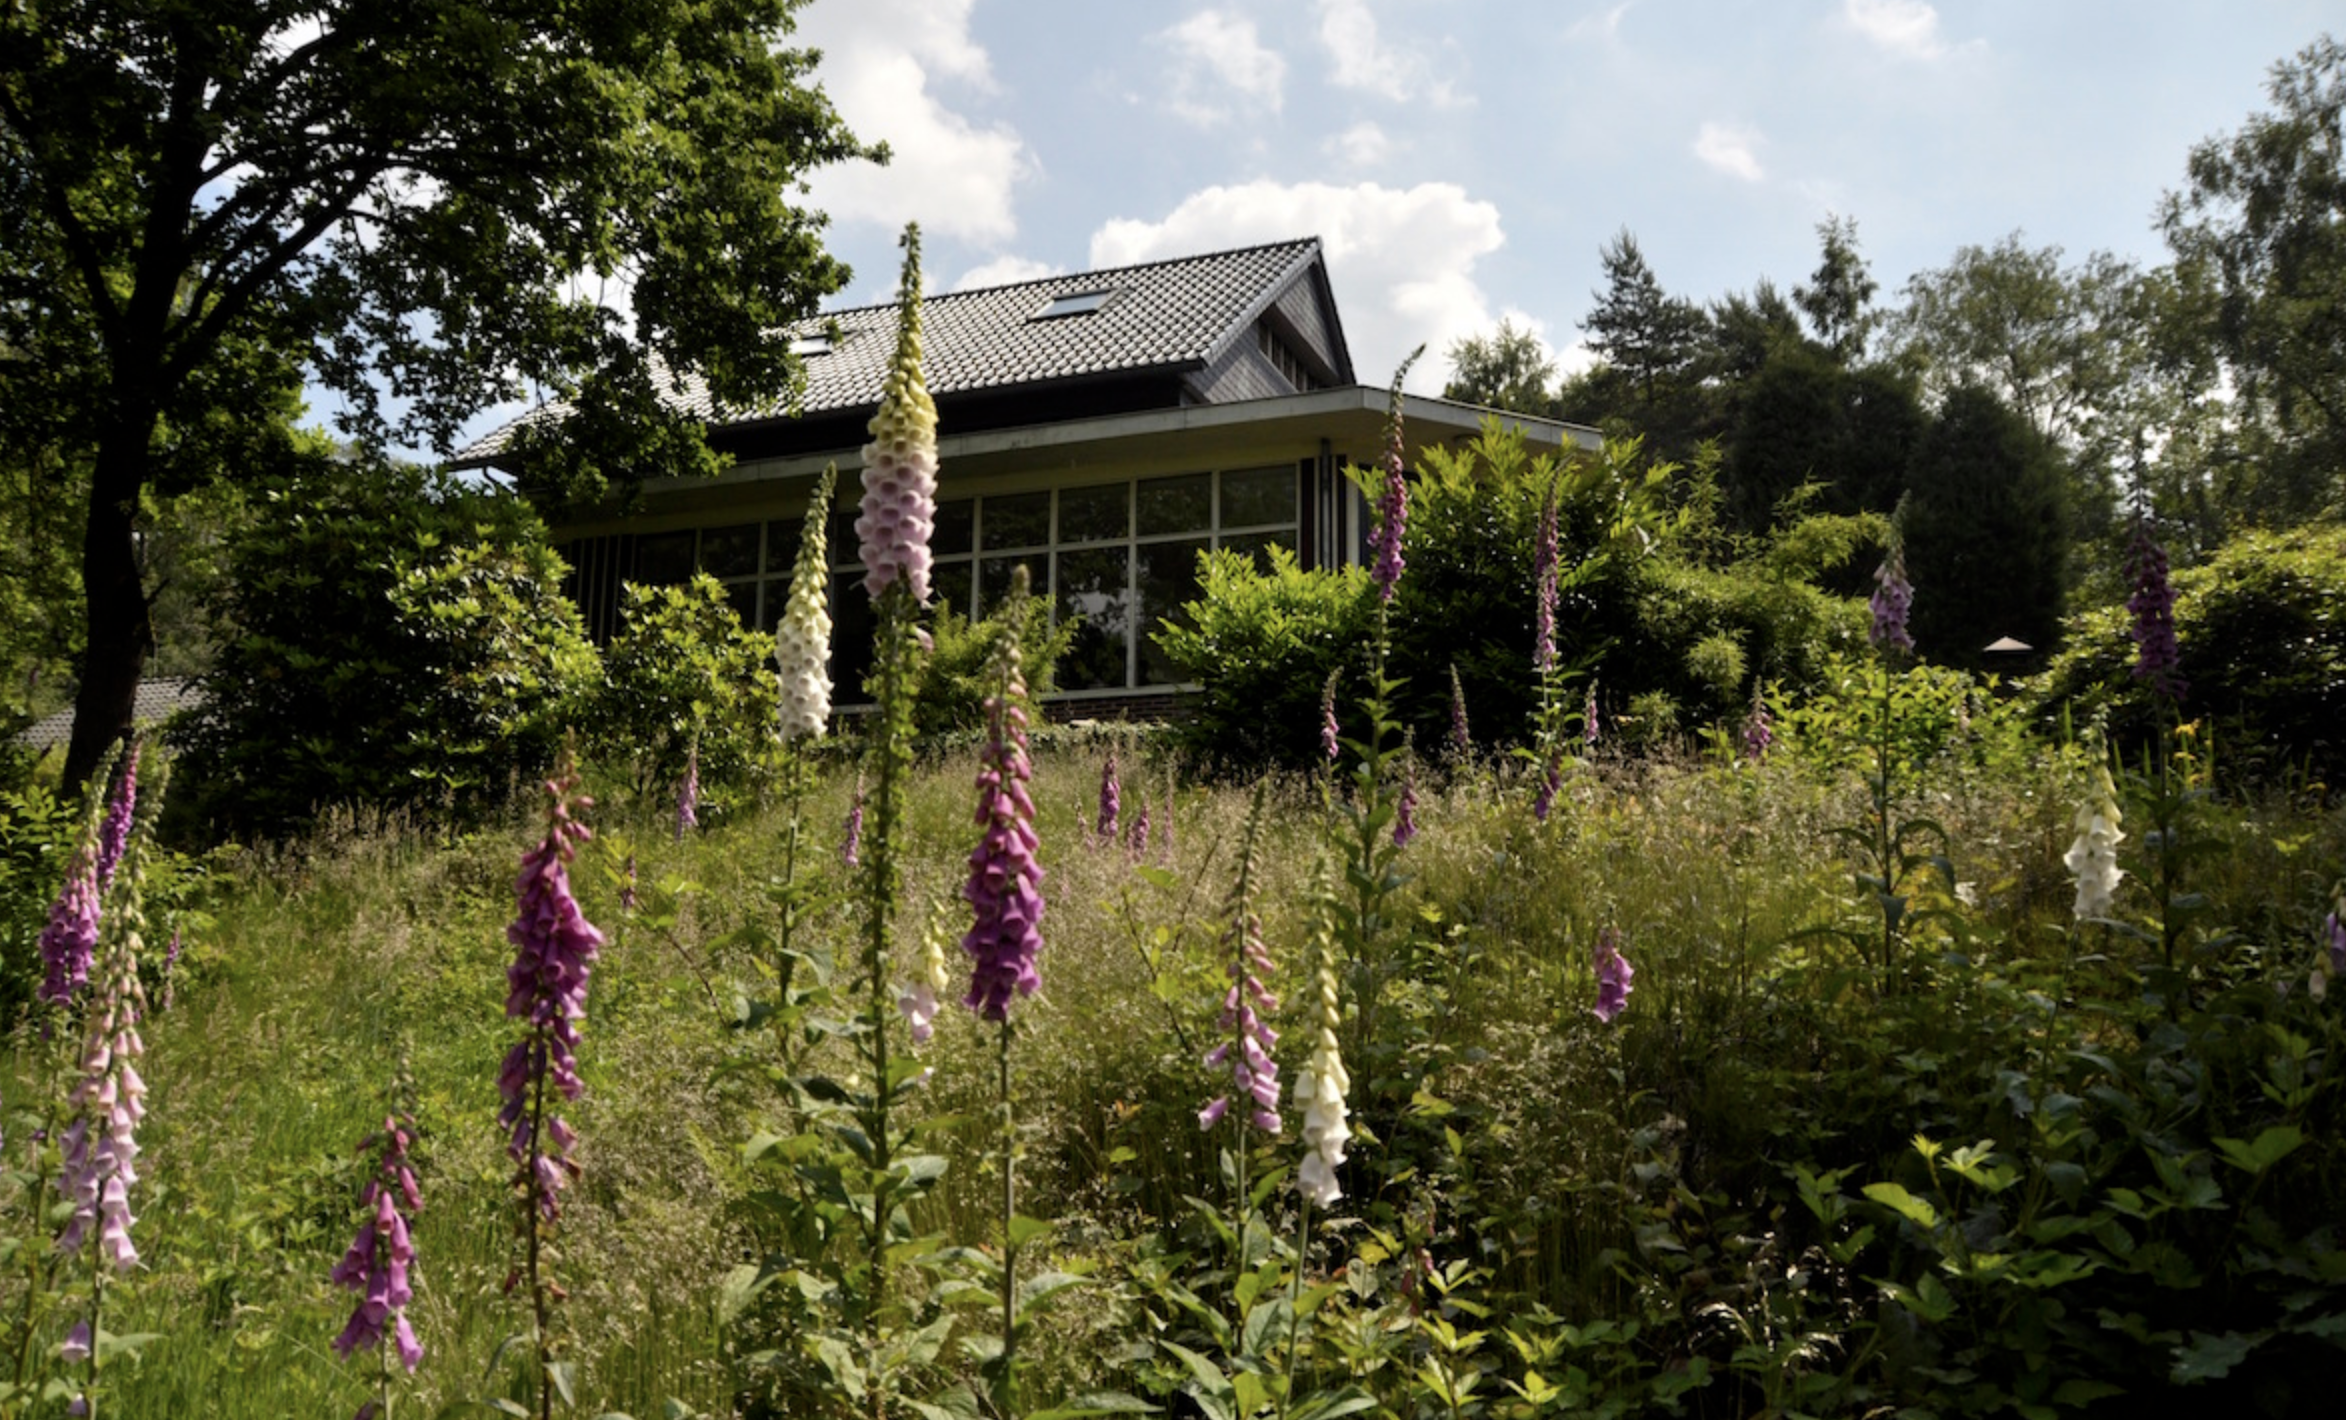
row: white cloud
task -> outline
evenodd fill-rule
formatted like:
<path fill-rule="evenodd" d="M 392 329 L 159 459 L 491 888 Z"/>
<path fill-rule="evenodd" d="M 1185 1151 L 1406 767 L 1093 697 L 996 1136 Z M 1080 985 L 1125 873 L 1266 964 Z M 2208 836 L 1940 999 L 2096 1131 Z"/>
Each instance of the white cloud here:
<path fill-rule="evenodd" d="M 818 170 L 809 180 L 809 202 L 841 221 L 866 221 L 893 228 L 913 219 L 939 234 L 985 243 L 1003 242 L 1015 236 L 1014 189 L 1037 168 L 1031 150 L 1008 125 L 981 126 L 945 104 L 930 88 L 941 77 L 986 93 L 994 87 L 987 54 L 969 35 L 970 0 L 861 0 L 855 5 L 813 6 L 802 12 L 795 41 L 824 51 L 816 76 L 851 130 L 862 140 L 888 142 L 893 158 L 886 168 L 857 163 Z"/>
<path fill-rule="evenodd" d="M 1346 166 L 1357 169 L 1373 168 L 1382 165 L 1391 152 L 1391 140 L 1381 127 L 1373 121 L 1363 120 L 1326 140 L 1321 146 L 1324 154 Z"/>
<path fill-rule="evenodd" d="M 1154 36 L 1154 41 L 1168 46 L 1176 53 L 1168 102 L 1175 113 L 1198 126 L 1211 126 L 1260 109 L 1276 114 L 1282 106 L 1286 62 L 1281 55 L 1261 45 L 1254 21 L 1209 8 Z"/>
<path fill-rule="evenodd" d="M 1764 178 L 1764 170 L 1758 159 L 1756 150 L 1765 139 L 1755 130 L 1706 121 L 1701 128 L 1691 148 L 1699 160 L 1715 170 L 1748 182 L 1758 182 Z"/>
<path fill-rule="evenodd" d="M 1339 87 L 1364 91 L 1397 102 L 1421 100 L 1444 108 L 1460 101 L 1450 82 L 1434 78 L 1425 54 L 1389 46 L 1380 38 L 1378 22 L 1365 0 L 1318 0 L 1321 40 L 1335 64 L 1332 82 Z"/>
<path fill-rule="evenodd" d="M 1106 267 L 1311 235 L 1322 238 L 1358 379 L 1378 385 L 1411 349 L 1423 342 L 1429 353 L 1410 373 L 1410 389 L 1431 393 L 1441 389 L 1445 368 L 1439 356 L 1456 339 L 1485 331 L 1496 323 L 1489 300 L 1472 276 L 1475 263 L 1504 244 L 1497 207 L 1449 183 L 1425 183 L 1403 190 L 1366 182 L 1351 186 L 1261 181 L 1208 188 L 1188 196 L 1160 222 L 1118 218 L 1103 225 L 1090 240 L 1092 264 Z"/>
<path fill-rule="evenodd" d="M 1949 51 L 1939 32 L 1939 16 L 1933 6 L 1921 0 L 1844 0 L 1844 18 L 1864 37 L 1887 52 L 1917 59 L 1936 59 Z"/>
<path fill-rule="evenodd" d="M 952 289 L 957 291 L 1015 284 L 1060 274 L 1063 268 L 1041 261 L 1006 253 L 967 271 L 954 283 Z"/>
<path fill-rule="evenodd" d="M 1608 9 L 1585 16 L 1567 27 L 1563 36 L 1568 40 L 1594 39 L 1609 40 L 1617 38 L 1623 18 L 1637 0 L 1624 0 Z"/>

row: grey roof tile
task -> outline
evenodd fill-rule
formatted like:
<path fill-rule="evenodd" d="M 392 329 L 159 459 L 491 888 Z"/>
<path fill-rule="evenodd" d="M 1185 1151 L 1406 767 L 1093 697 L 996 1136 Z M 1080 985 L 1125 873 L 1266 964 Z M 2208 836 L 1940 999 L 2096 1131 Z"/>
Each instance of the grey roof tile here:
<path fill-rule="evenodd" d="M 1057 275 L 1008 285 L 930 295 L 923 300 L 924 366 L 931 394 L 938 397 L 1091 376 L 1203 365 L 1319 253 L 1316 237 L 1105 270 Z M 817 335 L 835 322 L 841 337 L 831 352 L 804 356 L 807 381 L 800 412 L 806 416 L 876 406 L 893 351 L 897 306 L 892 302 L 829 313 L 777 333 L 790 340 Z M 1053 298 L 1101 290 L 1115 293 L 1105 307 L 1087 314 L 1035 319 Z M 459 463 L 493 458 L 514 429 L 554 411 L 549 405 L 519 417 L 458 454 Z M 686 378 L 674 393 L 680 407 L 705 419 L 715 411 L 699 380 Z M 782 414 L 779 405 L 734 416 L 730 422 L 752 422 Z"/>

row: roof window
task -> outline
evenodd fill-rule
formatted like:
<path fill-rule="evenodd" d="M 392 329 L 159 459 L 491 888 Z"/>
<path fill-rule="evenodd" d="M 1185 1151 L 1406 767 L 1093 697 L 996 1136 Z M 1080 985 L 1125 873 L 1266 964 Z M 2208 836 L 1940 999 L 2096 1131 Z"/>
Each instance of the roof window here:
<path fill-rule="evenodd" d="M 829 333 L 817 332 L 792 338 L 788 349 L 791 354 L 803 357 L 826 355 L 833 352 L 837 343 Z"/>
<path fill-rule="evenodd" d="M 1112 288 L 1068 293 L 1053 297 L 1029 319 L 1040 320 L 1088 314 L 1099 311 L 1113 299 L 1116 293 Z"/>

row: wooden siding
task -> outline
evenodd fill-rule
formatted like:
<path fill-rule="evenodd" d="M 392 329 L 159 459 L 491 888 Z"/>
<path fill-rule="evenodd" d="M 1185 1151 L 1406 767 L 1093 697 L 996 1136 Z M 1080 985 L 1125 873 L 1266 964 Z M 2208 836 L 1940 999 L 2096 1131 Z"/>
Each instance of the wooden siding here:
<path fill-rule="evenodd" d="M 1192 387 L 1198 402 L 1216 404 L 1288 395 L 1298 392 L 1263 356 L 1250 330 L 1246 338 L 1237 341 L 1211 366 L 1195 377 Z"/>
<path fill-rule="evenodd" d="M 1273 304 L 1277 314 L 1295 332 L 1298 354 L 1307 355 L 1323 367 L 1323 378 L 1332 378 L 1337 369 L 1331 330 L 1310 273 L 1306 273 L 1290 283 Z"/>

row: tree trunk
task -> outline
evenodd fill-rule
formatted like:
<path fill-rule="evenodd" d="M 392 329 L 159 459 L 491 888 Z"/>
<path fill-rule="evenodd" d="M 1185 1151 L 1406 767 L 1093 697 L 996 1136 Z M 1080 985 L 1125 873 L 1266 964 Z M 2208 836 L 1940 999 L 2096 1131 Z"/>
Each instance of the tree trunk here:
<path fill-rule="evenodd" d="M 122 414 L 101 440 L 92 472 L 92 492 L 82 557 L 86 620 L 86 647 L 62 783 L 67 790 L 77 789 L 101 769 L 112 746 L 131 730 L 136 692 L 152 638 L 148 600 L 136 561 L 135 522 L 157 419 L 152 411 Z"/>

